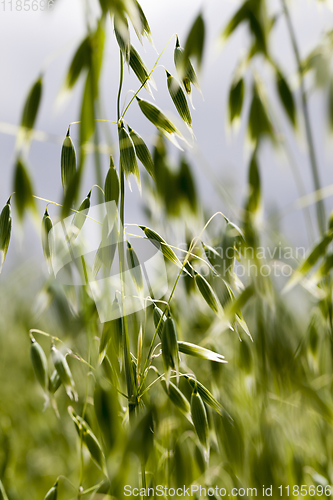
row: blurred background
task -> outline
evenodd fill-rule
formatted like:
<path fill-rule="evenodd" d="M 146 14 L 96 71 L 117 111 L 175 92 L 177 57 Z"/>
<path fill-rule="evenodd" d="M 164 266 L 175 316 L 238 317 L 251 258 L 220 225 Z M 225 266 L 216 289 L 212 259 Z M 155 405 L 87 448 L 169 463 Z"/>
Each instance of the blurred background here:
<path fill-rule="evenodd" d="M 0 197 L 5 203 L 12 186 L 11 169 L 15 160 L 14 152 L 15 136 L 25 98 L 29 89 L 42 67 L 46 66 L 43 102 L 35 129 L 42 132 L 33 143 L 29 159 L 38 196 L 57 201 L 61 193 L 59 162 L 62 142 L 69 123 L 78 118 L 83 82 L 79 82 L 68 100 L 60 105 L 56 99 L 64 81 L 67 69 L 74 52 L 86 29 L 84 3 L 74 0 L 69 3 L 58 0 L 52 12 L 18 12 L 7 7 L 1 13 L 0 22 L 2 46 L 0 55 L 3 72 L 1 80 L 0 141 L 2 181 L 0 187 Z M 250 148 L 243 148 L 246 126 L 245 122 L 237 132 L 231 132 L 227 124 L 227 108 L 228 92 L 234 70 L 251 43 L 246 26 L 240 26 L 225 46 L 221 45 L 220 34 L 240 3 L 233 0 L 185 1 L 158 2 L 143 0 L 143 7 L 149 19 L 156 48 L 159 53 L 173 34 L 177 33 L 183 43 L 196 16 L 202 11 L 206 26 L 205 52 L 200 83 L 204 100 L 196 90 L 194 96 L 193 126 L 196 138 L 195 147 L 186 149 L 196 177 L 199 191 L 211 214 L 220 209 L 231 212 L 244 201 Z M 277 155 L 269 142 L 261 151 L 263 191 L 267 213 L 278 212 L 299 198 L 290 167 L 290 160 L 280 146 Z M 302 58 L 306 57 L 316 46 L 322 35 L 332 23 L 333 14 L 329 4 L 325 2 L 295 0 L 292 4 L 292 15 Z M 285 116 L 278 106 L 272 75 L 268 69 L 258 67 L 265 77 L 269 101 L 291 150 L 293 159 L 304 181 L 307 193 L 313 192 L 303 121 L 295 137 Z M 331 169 L 332 145 L 325 121 L 327 106 L 321 91 L 313 87 L 309 78 L 311 121 L 322 182 L 325 186 L 333 184 Z M 115 120 L 115 96 L 117 91 L 119 64 L 115 39 L 109 36 L 103 68 L 102 86 L 103 118 Z M 282 17 L 276 23 L 270 42 L 272 52 L 295 88 L 297 87 L 297 72 L 285 21 Z M 302 213 L 292 208 L 281 220 L 286 236 L 294 246 L 308 244 Z M 175 116 L 167 91 L 163 67 L 159 67 L 153 74 L 158 90 L 155 94 L 158 105 Z M 143 59 L 150 69 L 158 56 L 148 42 L 144 41 Z M 128 216 L 141 207 L 140 197 L 135 187 L 127 209 Z M 137 106 L 133 106 L 128 117 L 133 126 L 140 126 L 143 120 Z M 173 41 L 160 62 L 169 68 L 173 66 Z M 154 142 L 154 128 L 145 122 L 145 140 L 151 146 Z M 27 236 L 24 252 L 34 247 L 34 251 L 41 250 L 33 243 L 36 239 L 34 233 Z M 137 90 L 135 77 L 125 74 L 127 88 Z M 279 12 L 279 0 L 269 3 L 272 12 Z M 78 136 L 78 127 L 72 126 L 73 140 Z M 111 124 L 110 129 L 113 139 L 117 136 Z M 104 170 L 109 166 L 105 157 Z M 300 105 L 299 93 L 295 96 Z M 102 142 L 106 142 L 101 131 Z M 141 48 L 137 40 L 136 47 Z"/>
<path fill-rule="evenodd" d="M 272 291 L 272 305 L 263 304 L 261 294 L 244 311 L 254 342 L 243 333 L 240 343 L 236 332 L 219 332 L 210 313 L 194 295 L 190 285 L 184 279 L 178 295 L 174 313 L 183 339 L 200 343 L 205 332 L 205 345 L 225 355 L 229 363 L 225 367 L 201 360 L 190 361 L 225 409 L 220 419 L 209 409 L 209 426 L 213 429 L 211 467 L 206 469 L 192 429 L 176 407 L 170 418 L 166 394 L 154 393 L 165 426 L 159 428 L 159 438 L 177 450 L 168 463 L 171 484 L 190 484 L 194 480 L 230 487 L 290 484 L 325 485 L 333 483 L 332 398 L 332 334 L 320 312 L 325 308 L 314 296 L 299 287 L 286 297 Z M 237 223 L 241 220 L 242 208 L 248 196 L 248 169 L 251 151 L 244 118 L 236 131 L 228 123 L 228 95 L 235 68 L 250 46 L 249 31 L 241 25 L 226 43 L 221 41 L 221 32 L 241 4 L 234 0 L 142 0 L 141 5 L 149 21 L 156 50 L 145 39 L 142 48 L 136 38 L 134 43 L 149 69 L 174 33 L 184 43 L 194 20 L 202 12 L 206 30 L 203 62 L 199 78 L 202 94 L 193 89 L 193 128 L 196 140 L 191 146 L 183 145 L 185 152 L 159 143 L 154 127 L 144 119 L 137 106 L 132 106 L 127 116 L 130 125 L 142 135 L 151 150 L 166 147 L 171 173 L 185 159 L 193 178 L 193 191 L 185 188 L 186 202 L 168 206 L 162 195 L 158 206 L 153 198 L 154 188 L 145 180 L 142 198 L 135 184 L 126 197 L 126 222 L 142 224 L 161 223 L 160 232 L 169 236 L 172 230 L 186 241 L 185 221 L 193 234 L 197 234 L 211 215 L 220 210 Z M 73 424 L 66 412 L 67 402 L 59 398 L 59 413 L 67 417 L 59 421 L 50 407 L 43 413 L 43 400 L 30 364 L 28 330 L 34 327 L 50 331 L 77 347 L 85 345 L 84 331 L 90 328 L 84 315 L 74 316 L 61 289 L 47 287 L 50 282 L 40 240 L 39 224 L 26 219 L 23 230 L 16 226 L 14 209 L 14 228 L 7 259 L 0 279 L 0 477 L 7 489 L 9 500 L 42 498 L 57 476 L 63 473 L 75 483 L 78 475 L 78 446 Z M 81 79 L 67 100 L 60 99 L 60 91 L 74 52 L 86 33 L 86 18 L 96 18 L 93 2 L 56 0 L 53 12 L 19 12 L 6 1 L 0 3 L 0 163 L 0 206 L 4 205 L 12 191 L 16 136 L 26 95 L 39 73 L 44 68 L 44 90 L 28 161 L 36 195 L 59 202 L 62 198 L 60 167 L 61 146 L 69 124 L 79 119 L 83 83 Z M 268 246 L 279 244 L 310 248 L 303 212 L 296 206 L 299 195 L 291 167 L 297 168 L 308 194 L 313 192 L 307 142 L 301 115 L 295 132 L 279 104 L 272 71 L 258 60 L 251 67 L 263 77 L 270 110 L 275 118 L 276 132 L 287 143 L 289 152 L 268 140 L 261 145 L 259 156 L 264 211 L 261 238 Z M 327 122 L 328 108 L 326 95 L 311 72 L 306 78 L 311 122 L 322 186 L 333 186 L 333 141 Z M 332 2 L 293 0 L 289 6 L 302 59 L 306 58 L 333 24 Z M 280 2 L 273 0 L 268 5 L 277 18 L 270 41 L 270 50 L 288 78 L 299 110 L 301 104 L 296 63 Z M 118 48 L 109 22 L 101 81 L 101 118 L 115 121 L 119 68 Z M 173 68 L 174 37 L 153 74 L 158 91 L 153 90 L 156 103 L 183 129 L 167 91 L 164 67 Z M 98 126 L 100 142 L 116 152 L 117 132 L 114 125 Z M 85 196 L 95 181 L 94 156 L 89 154 L 81 196 Z M 86 458 L 86 487 L 100 479 L 98 469 Z M 125 89 L 138 90 L 138 81 L 125 69 Z M 61 479 L 61 499 L 74 498 L 73 488 Z M 135 485 L 137 463 L 131 453 L 128 477 Z M 101 156 L 103 179 L 109 166 L 109 155 Z M 75 124 L 70 129 L 74 143 L 78 145 L 79 129 Z M 192 392 L 183 379 L 180 386 L 188 398 Z M 316 220 L 314 206 L 310 199 L 309 205 L 313 226 Z M 85 372 L 71 364 L 77 380 Z M 251 98 L 246 95 L 243 112 L 249 111 Z M 333 207 L 331 196 L 325 202 L 328 215 Z M 45 339 L 40 342 L 47 352 L 50 343 Z M 46 203 L 38 204 L 41 218 Z M 280 290 L 285 282 L 278 281 L 275 289 Z M 211 237 L 221 230 L 215 225 Z M 84 393 L 85 387 L 81 380 L 79 390 Z M 52 307 L 45 307 L 52 295 Z"/>

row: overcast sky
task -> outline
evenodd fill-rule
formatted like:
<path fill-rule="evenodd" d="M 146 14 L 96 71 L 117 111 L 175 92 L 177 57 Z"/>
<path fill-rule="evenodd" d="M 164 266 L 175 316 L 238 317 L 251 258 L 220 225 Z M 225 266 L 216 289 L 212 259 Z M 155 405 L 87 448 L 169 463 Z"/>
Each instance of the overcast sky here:
<path fill-rule="evenodd" d="M 34 142 L 29 157 L 29 164 L 33 177 L 36 194 L 57 201 L 61 199 L 60 164 L 61 142 L 70 122 L 78 119 L 81 88 L 79 84 L 66 106 L 58 109 L 54 104 L 73 53 L 86 31 L 81 0 L 59 0 L 53 12 L 19 12 L 15 10 L 15 0 L 11 12 L 9 1 L 0 2 L 0 166 L 1 172 L 0 205 L 4 204 L 12 190 L 12 174 L 15 138 L 11 126 L 18 125 L 26 93 L 49 55 L 55 55 L 45 74 L 44 96 L 35 129 L 48 133 L 49 140 Z M 202 9 L 207 31 L 205 58 L 201 83 L 204 99 L 194 90 L 193 125 L 197 144 L 188 154 L 196 174 L 200 191 L 210 214 L 219 209 L 229 210 L 228 204 L 221 203 L 216 187 L 216 179 L 237 205 L 244 201 L 248 154 L 244 146 L 244 129 L 230 138 L 226 128 L 226 101 L 233 70 L 248 42 L 245 32 L 240 29 L 221 51 L 216 42 L 219 33 L 239 4 L 236 0 L 142 0 L 141 4 L 150 23 L 156 47 L 159 53 L 172 35 L 176 32 L 183 41 L 195 17 Z M 298 195 L 288 162 L 283 154 L 276 154 L 268 144 L 261 153 L 261 167 L 265 200 L 268 211 L 288 204 L 297 199 Z M 292 14 L 302 55 L 306 55 L 314 46 L 323 30 L 333 26 L 333 12 L 325 7 L 318 9 L 318 2 L 311 0 L 292 0 Z M 325 132 L 323 97 L 319 93 L 311 96 L 310 111 L 323 185 L 333 184 L 333 149 Z M 115 98 L 117 89 L 119 59 L 115 41 L 108 36 L 102 86 L 103 118 L 116 119 Z M 273 49 L 283 69 L 290 75 L 295 74 L 295 65 L 284 20 L 280 19 L 274 31 Z M 302 126 L 296 142 L 283 115 L 280 120 L 303 176 L 308 192 L 312 191 L 310 172 Z M 293 212 L 284 219 L 286 233 L 294 244 L 306 244 L 304 221 L 300 212 Z M 167 94 L 164 69 L 157 68 L 154 78 L 160 91 L 154 93 L 158 106 L 174 114 L 172 102 Z M 153 141 L 154 131 L 134 106 L 128 113 L 128 120 L 149 142 Z M 148 67 L 152 67 L 157 55 L 148 42 L 142 48 L 136 39 L 133 44 L 139 49 Z M 173 41 L 160 62 L 173 72 Z M 135 189 L 127 209 L 128 219 L 137 214 L 138 194 Z M 136 80 L 126 74 L 125 89 L 136 89 L 138 85 Z M 109 159 L 105 156 L 102 167 L 106 171 Z M 273 8 L 279 8 L 280 1 L 272 1 Z M 74 139 L 78 131 L 73 125 L 72 132 Z M 272 92 L 272 105 L 276 104 Z M 333 207 L 329 199 L 326 205 Z"/>

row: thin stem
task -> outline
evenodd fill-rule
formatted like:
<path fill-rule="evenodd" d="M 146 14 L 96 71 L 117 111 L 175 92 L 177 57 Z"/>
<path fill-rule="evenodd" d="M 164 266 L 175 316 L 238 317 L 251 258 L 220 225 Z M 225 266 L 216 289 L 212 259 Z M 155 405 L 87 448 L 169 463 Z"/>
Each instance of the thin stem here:
<path fill-rule="evenodd" d="M 105 194 L 103 189 L 97 184 L 94 184 L 91 189 L 94 189 L 92 188 L 97 187 L 103 194 L 104 195 Z"/>
<path fill-rule="evenodd" d="M 286 0 L 281 0 L 285 14 L 287 25 L 297 64 L 300 81 L 301 96 L 303 113 L 304 117 L 306 134 L 309 150 L 311 168 L 314 186 L 316 191 L 321 190 L 321 185 L 318 166 L 316 156 L 313 136 L 311 128 L 308 104 L 303 72 L 303 67 L 297 43 L 295 34 Z M 325 206 L 322 200 L 317 200 L 316 207 L 317 217 L 319 230 L 322 235 L 325 231 Z"/>
<path fill-rule="evenodd" d="M 32 333 L 36 333 L 40 334 L 49 338 L 53 341 L 56 341 L 62 344 L 64 344 L 64 343 L 61 339 L 41 330 L 37 329 L 30 329 L 29 332 L 30 338 Z M 90 368 L 95 371 L 95 368 L 91 365 L 83 358 L 78 354 L 69 349 L 67 354 L 72 356 L 75 360 L 76 359 L 85 364 Z"/>
<path fill-rule="evenodd" d="M 105 482 L 105 480 L 102 481 L 96 485 L 93 486 L 81 492 L 81 496 L 88 495 L 86 494 L 92 493 L 102 486 Z"/>
<path fill-rule="evenodd" d="M 142 84 L 139 89 L 135 93 L 129 102 L 122 114 L 121 119 L 123 119 L 128 109 L 136 97 L 145 85 L 150 78 L 157 66 L 160 59 L 168 46 L 173 38 L 177 34 L 173 34 L 170 38 L 166 45 L 161 52 L 158 57 L 153 67 L 145 81 Z"/>
<path fill-rule="evenodd" d="M 43 201 L 48 202 L 46 203 L 51 204 L 59 207 L 63 207 L 64 206 L 55 202 L 35 195 L 31 195 L 33 196 L 33 198 Z M 83 213 L 77 210 L 70 208 L 70 212 L 71 211 L 77 214 L 78 213 L 85 216 L 86 218 L 91 220 L 99 224 L 100 225 L 102 225 L 102 223 Z M 93 187 L 95 186 L 100 187 L 96 185 L 95 185 Z"/>
<path fill-rule="evenodd" d="M 102 169 L 100 156 L 99 147 L 99 134 L 98 127 L 95 127 L 94 136 L 94 144 L 95 146 L 94 151 L 95 165 L 96 179 L 98 187 L 102 182 Z M 100 191 L 98 194 L 98 200 L 100 204 L 103 203 L 104 199 L 104 194 L 103 192 L 103 196 Z"/>
<path fill-rule="evenodd" d="M 148 369 L 152 360 L 152 353 L 154 346 L 155 340 L 157 335 L 164 316 L 166 316 L 167 311 L 170 307 L 170 303 L 171 301 L 177 286 L 179 280 L 187 261 L 187 256 L 186 256 L 183 263 L 181 268 L 178 274 L 170 295 L 168 301 L 168 303 L 163 312 L 156 328 L 150 345 L 148 354 L 146 358 L 145 363 L 143 370 L 143 378 L 141 386 L 143 386 L 148 373 Z"/>
<path fill-rule="evenodd" d="M 121 95 L 123 83 L 123 57 L 121 51 L 120 52 L 120 79 L 118 92 L 117 101 L 117 123 L 119 123 L 120 117 L 120 105 Z"/>
<path fill-rule="evenodd" d="M 125 289 L 123 277 L 125 268 L 124 241 L 124 218 L 125 196 L 125 179 L 124 170 L 120 161 L 119 164 L 119 172 L 121 192 L 120 195 L 120 242 L 118 245 L 121 288 L 122 302 L 122 331 L 124 351 L 124 357 L 126 380 L 128 399 L 128 405 L 130 416 L 132 415 L 135 408 L 132 399 L 134 395 L 134 377 L 131 364 L 131 359 L 128 328 L 125 307 Z M 123 83 L 123 74 L 124 66 L 122 53 L 120 50 L 120 79 L 117 100 L 117 118 L 120 123 L 120 106 L 121 94 Z"/>
<path fill-rule="evenodd" d="M 170 303 L 174 294 L 179 280 L 185 266 L 191 253 L 196 245 L 198 241 L 200 241 L 201 236 L 208 226 L 217 215 L 221 215 L 228 224 L 229 220 L 222 212 L 216 212 L 207 222 L 198 237 L 193 238 L 190 244 L 190 246 L 187 252 L 181 268 L 178 274 L 165 308 L 156 328 L 150 345 L 148 354 L 145 363 L 143 371 L 143 375 L 142 386 L 143 386 L 148 373 L 148 370 L 152 361 L 152 354 L 156 337 L 164 316 L 165 316 L 169 307 L 170 310 Z"/>
<path fill-rule="evenodd" d="M 119 122 L 111 121 L 113 120 L 101 119 L 94 119 L 95 122 L 104 122 L 111 123 L 117 125 L 118 123 Z M 69 124 L 69 128 L 72 125 L 79 124 L 82 122 L 80 121 L 74 121 Z"/>

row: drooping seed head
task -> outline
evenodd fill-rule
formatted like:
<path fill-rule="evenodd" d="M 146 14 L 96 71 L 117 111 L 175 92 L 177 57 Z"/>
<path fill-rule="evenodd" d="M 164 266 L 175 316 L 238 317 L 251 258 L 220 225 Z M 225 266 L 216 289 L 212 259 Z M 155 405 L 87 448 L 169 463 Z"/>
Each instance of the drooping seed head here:
<path fill-rule="evenodd" d="M 45 212 L 42 221 L 42 229 L 41 233 L 42 239 L 42 244 L 44 255 L 46 261 L 49 262 L 49 261 L 51 257 L 51 248 L 49 240 L 49 234 L 53 226 L 52 220 L 51 220 L 46 207 Z"/>
<path fill-rule="evenodd" d="M 208 446 L 209 430 L 206 409 L 200 395 L 195 389 L 192 393 L 191 400 L 191 414 L 194 426 L 200 442 L 207 450 Z"/>
<path fill-rule="evenodd" d="M 16 164 L 14 174 L 14 180 L 15 202 L 16 207 L 19 218 L 21 220 L 23 219 L 24 213 L 27 208 L 35 209 L 35 203 L 33 195 L 33 190 L 29 174 L 27 168 L 23 162 L 22 159 L 18 158 Z"/>
<path fill-rule="evenodd" d="M 37 81 L 32 86 L 26 99 L 25 104 L 23 110 L 21 122 L 21 126 L 27 129 L 27 130 L 31 130 L 34 126 L 38 111 L 41 97 L 42 93 L 42 77 L 39 77 Z"/>
<path fill-rule="evenodd" d="M 165 321 L 162 332 L 162 354 L 163 362 L 166 374 L 166 379 L 167 387 L 169 386 L 169 382 L 171 369 L 175 369 L 177 373 L 177 384 L 179 379 L 179 357 L 177 337 L 176 328 L 174 320 L 169 316 L 168 316 Z"/>
<path fill-rule="evenodd" d="M 214 291 L 211 286 L 205 278 L 198 273 L 197 273 L 194 278 L 197 286 L 202 296 L 205 300 L 211 309 L 217 314 L 221 312 L 222 308 L 218 300 Z"/>
<path fill-rule="evenodd" d="M 133 71 L 142 85 L 144 85 L 144 86 L 149 93 L 151 93 L 149 85 L 149 73 L 147 68 L 145 64 L 138 53 L 132 45 L 130 49 L 129 64 L 130 66 Z"/>
<path fill-rule="evenodd" d="M 130 272 L 133 280 L 135 284 L 139 291 L 143 291 L 143 281 L 140 262 L 131 244 L 127 241 L 127 261 Z"/>
<path fill-rule="evenodd" d="M 90 191 L 79 207 L 77 213 L 74 215 L 72 223 L 72 228 L 73 230 L 72 237 L 75 238 L 81 230 L 86 220 L 87 216 L 89 212 L 91 202 L 90 201 L 92 189 Z"/>
<path fill-rule="evenodd" d="M 61 385 L 61 380 L 58 373 L 56 369 L 54 369 L 49 379 L 48 389 L 51 394 L 55 394 L 55 393 Z"/>
<path fill-rule="evenodd" d="M 168 88 L 170 95 L 179 114 L 185 123 L 190 127 L 192 127 L 192 119 L 191 115 L 185 94 L 181 87 L 176 80 L 171 74 L 166 71 L 167 77 L 167 82 Z"/>
<path fill-rule="evenodd" d="M 0 217 L 0 274 L 2 269 L 7 253 L 10 241 L 12 226 L 12 219 L 11 212 L 10 197 L 9 199 L 1 212 Z"/>
<path fill-rule="evenodd" d="M 30 353 L 32 365 L 37 379 L 42 388 L 45 393 L 48 389 L 48 368 L 47 359 L 43 349 L 36 341 L 31 335 L 31 344 Z"/>
<path fill-rule="evenodd" d="M 147 146 L 140 135 L 136 132 L 130 127 L 128 126 L 129 133 L 134 145 L 136 154 L 138 158 L 152 178 L 155 179 L 154 168 L 154 162 L 150 152 Z"/>
<path fill-rule="evenodd" d="M 80 416 L 76 413 L 72 407 L 68 407 L 68 411 L 75 425 L 78 434 L 82 439 L 84 443 L 88 449 L 92 459 L 101 470 L 105 471 L 105 458 L 103 453 L 102 448 L 98 440 L 94 434 L 86 421 Z"/>
<path fill-rule="evenodd" d="M 182 341 L 178 341 L 178 346 L 179 352 L 196 357 L 200 358 L 221 363 L 228 363 L 224 358 L 224 356 L 202 347 L 191 343 Z"/>
<path fill-rule="evenodd" d="M 192 378 L 191 376 L 185 375 L 185 377 L 189 382 L 192 388 L 192 391 L 196 389 L 205 403 L 215 410 L 218 414 L 222 415 L 224 410 L 222 406 L 205 386 L 198 381 Z"/>
<path fill-rule="evenodd" d="M 124 123 L 122 122 L 118 129 L 119 141 L 120 158 L 121 166 L 123 169 L 127 179 L 132 174 L 134 175 L 139 186 L 140 186 L 140 175 L 136 157 L 135 150 L 133 143 L 127 131 L 124 126 Z"/>
<path fill-rule="evenodd" d="M 70 369 L 65 356 L 56 348 L 54 344 L 52 344 L 51 351 L 51 356 L 53 364 L 58 373 L 59 377 L 65 388 L 67 394 L 70 399 L 77 401 L 78 397 L 75 387 L 75 383 Z"/>
<path fill-rule="evenodd" d="M 189 402 L 184 395 L 177 386 L 170 381 L 168 387 L 167 387 L 165 378 L 163 377 L 161 381 L 162 386 L 165 391 L 174 405 L 183 413 L 188 420 L 192 422 L 191 415 L 191 410 Z"/>
<path fill-rule="evenodd" d="M 162 133 L 164 133 L 181 137 L 180 133 L 174 125 L 158 107 L 147 101 L 136 97 L 137 101 L 142 112 L 150 122 L 154 124 Z"/>
<path fill-rule="evenodd" d="M 58 488 L 58 480 L 54 485 L 47 493 L 44 499 L 45 500 L 57 500 Z"/>
<path fill-rule="evenodd" d="M 114 164 L 112 156 L 110 156 L 110 167 L 107 174 L 105 181 L 104 187 L 105 197 L 105 201 L 106 203 L 114 201 L 118 207 L 120 187 L 118 174 Z"/>
<path fill-rule="evenodd" d="M 69 134 L 69 128 L 63 143 L 61 154 L 61 177 L 63 189 L 65 192 L 67 188 L 76 172 L 76 157 L 75 148 L 71 138 Z"/>
<path fill-rule="evenodd" d="M 187 94 L 191 94 L 191 83 L 200 90 L 199 84 L 198 83 L 198 79 L 192 64 L 190 60 L 185 53 L 183 48 L 180 45 L 178 37 L 177 36 L 176 43 L 174 54 L 174 60 L 175 64 L 180 80 L 183 84 Z"/>
<path fill-rule="evenodd" d="M 159 327 L 157 332 L 160 338 L 162 338 L 162 335 L 163 327 L 167 316 L 163 315 L 163 312 L 159 307 L 154 304 L 153 307 L 154 307 L 153 312 L 153 317 L 155 328 Z M 161 321 L 162 315 L 163 317 L 163 319 Z"/>

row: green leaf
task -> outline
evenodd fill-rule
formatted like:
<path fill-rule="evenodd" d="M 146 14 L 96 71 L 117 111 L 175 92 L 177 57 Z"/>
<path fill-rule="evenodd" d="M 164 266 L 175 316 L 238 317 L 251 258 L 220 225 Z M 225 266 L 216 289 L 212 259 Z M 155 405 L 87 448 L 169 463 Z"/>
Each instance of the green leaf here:
<path fill-rule="evenodd" d="M 246 208 L 249 213 L 253 215 L 259 211 L 261 207 L 261 187 L 259 167 L 258 165 L 256 151 L 255 151 L 253 155 L 250 163 L 249 172 L 248 182 L 249 196 Z"/>
<path fill-rule="evenodd" d="M 303 73 L 313 71 L 315 79 L 315 83 L 316 87 L 322 88 L 326 87 L 329 83 L 331 77 L 330 72 L 331 52 L 328 48 L 328 46 L 323 43 L 316 47 L 305 60 L 302 65 Z"/>
<path fill-rule="evenodd" d="M 83 69 L 89 67 L 91 59 L 91 41 L 89 36 L 82 41 L 75 54 L 73 58 L 69 69 L 67 74 L 66 81 L 66 85 L 70 90 L 74 86 L 78 79 Z"/>
<path fill-rule="evenodd" d="M 236 78 L 232 83 L 229 94 L 229 120 L 231 125 L 235 119 L 240 117 L 242 110 L 244 98 L 245 86 L 243 78 Z"/>
<path fill-rule="evenodd" d="M 275 140 L 273 127 L 267 111 L 266 106 L 263 101 L 262 97 L 259 93 L 258 85 L 254 83 L 253 88 L 253 93 L 252 100 L 250 108 L 249 117 L 249 123 L 248 125 L 250 138 L 256 145 L 260 139 L 261 139 L 265 136 L 269 136 L 273 141 Z"/>
<path fill-rule="evenodd" d="M 288 84 L 286 80 L 280 71 L 277 71 L 276 76 L 276 82 L 279 95 L 280 99 L 285 111 L 294 127 L 296 126 L 296 110 L 293 95 Z"/>
<path fill-rule="evenodd" d="M 131 432 L 127 441 L 127 450 L 134 452 L 138 457 L 141 461 L 141 463 L 146 464 L 150 454 L 153 452 L 154 446 L 154 416 L 152 408 L 148 408 L 147 412 L 140 412 L 136 421 L 136 425 L 132 428 Z"/>
<path fill-rule="evenodd" d="M 178 176 L 179 190 L 179 194 L 183 200 L 187 202 L 192 211 L 192 212 L 196 213 L 197 209 L 197 195 L 196 188 L 190 165 L 189 165 L 184 155 L 181 158 L 180 168 Z"/>
<path fill-rule="evenodd" d="M 39 77 L 37 81 L 33 85 L 29 92 L 28 96 L 27 96 L 23 110 L 21 121 L 21 126 L 29 130 L 33 129 L 37 115 L 40 103 L 42 92 L 42 77 Z"/>
<path fill-rule="evenodd" d="M 87 65 L 88 71 L 81 105 L 80 128 L 80 146 L 84 145 L 89 140 L 95 129 L 95 114 L 94 110 L 95 102 L 98 96 L 99 88 L 99 81 L 102 65 L 105 40 L 104 18 L 102 17 L 95 31 L 89 36 L 90 51 Z"/>
<path fill-rule="evenodd" d="M 95 128 L 95 112 L 94 108 L 96 96 L 94 90 L 94 82 L 91 73 L 89 72 L 86 78 L 82 99 L 80 119 L 80 145 L 82 146 L 87 143 L 90 138 L 94 132 Z"/>
<path fill-rule="evenodd" d="M 222 36 L 223 40 L 229 38 L 234 31 L 244 22 L 246 22 L 254 38 L 254 44 L 250 55 L 252 56 L 257 52 L 267 53 L 267 42 L 266 38 L 269 25 L 267 17 L 265 1 L 257 0 L 246 0 L 241 6 L 229 22 L 223 31 Z"/>
<path fill-rule="evenodd" d="M 19 218 L 22 222 L 24 213 L 27 208 L 35 209 L 35 204 L 33 196 L 33 191 L 29 175 L 25 165 L 24 165 L 23 161 L 19 158 L 16 163 L 14 174 L 14 180 L 15 202 L 16 207 Z"/>
<path fill-rule="evenodd" d="M 330 254 L 325 257 L 325 261 L 313 275 L 311 278 L 311 281 L 316 284 L 318 284 L 323 278 L 327 277 L 333 266 L 333 254 Z"/>
<path fill-rule="evenodd" d="M 198 67 L 200 69 L 202 62 L 203 53 L 204 49 L 205 35 L 205 25 L 201 12 L 195 20 L 188 35 L 185 45 L 184 51 L 186 59 L 193 56 L 196 58 Z"/>
<path fill-rule="evenodd" d="M 242 4 L 240 8 L 235 14 L 224 29 L 222 35 L 222 37 L 226 39 L 230 37 L 230 36 L 238 27 L 241 23 L 248 19 L 250 10 L 249 7 L 249 2 L 247 1 Z"/>
<path fill-rule="evenodd" d="M 99 383 L 96 383 L 94 393 L 94 408 L 98 423 L 106 443 L 108 451 L 111 452 L 115 447 L 121 436 L 121 431 L 122 431 L 119 417 L 120 407 L 116 390 L 114 387 L 110 387 L 106 388 Z"/>
<path fill-rule="evenodd" d="M 309 254 L 304 261 L 300 264 L 291 277 L 283 290 L 284 293 L 290 290 L 298 283 L 303 279 L 306 274 L 308 274 L 318 261 L 320 258 L 325 257 L 325 254 L 329 245 L 333 239 L 333 231 L 329 230 L 312 249 Z"/>
<path fill-rule="evenodd" d="M 253 286 L 249 285 L 251 286 L 246 287 L 235 300 L 230 301 L 228 305 L 225 310 L 225 313 L 228 318 L 232 321 L 235 315 L 238 314 L 241 310 L 247 303 L 254 294 L 254 290 Z"/>

